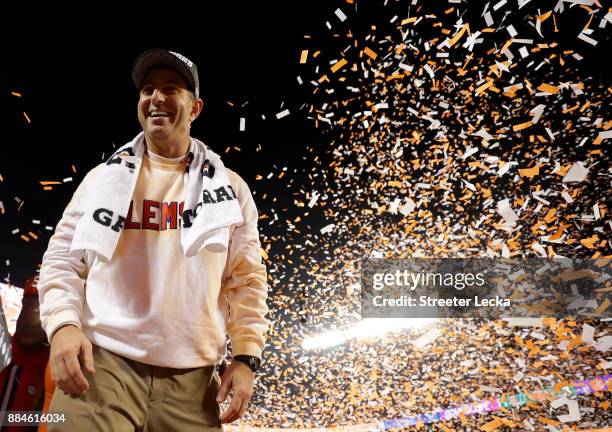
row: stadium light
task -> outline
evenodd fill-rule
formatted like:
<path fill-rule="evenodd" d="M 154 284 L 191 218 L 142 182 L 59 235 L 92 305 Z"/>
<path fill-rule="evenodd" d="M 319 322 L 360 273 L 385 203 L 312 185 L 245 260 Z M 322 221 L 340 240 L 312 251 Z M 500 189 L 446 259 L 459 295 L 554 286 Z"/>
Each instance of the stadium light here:
<path fill-rule="evenodd" d="M 420 329 L 437 320 L 434 318 L 381 318 L 379 319 L 365 319 L 360 321 L 353 326 L 343 330 L 334 330 L 315 336 L 305 338 L 302 345 L 304 349 L 309 350 L 319 348 L 327 348 L 339 345 L 350 339 L 362 339 L 380 336 L 386 333 L 398 330 L 407 329 Z"/>

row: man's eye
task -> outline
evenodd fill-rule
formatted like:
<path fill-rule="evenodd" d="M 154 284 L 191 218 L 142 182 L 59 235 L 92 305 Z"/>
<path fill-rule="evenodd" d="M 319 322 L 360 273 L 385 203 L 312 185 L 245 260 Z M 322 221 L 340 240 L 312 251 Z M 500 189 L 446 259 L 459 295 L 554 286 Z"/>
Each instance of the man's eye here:
<path fill-rule="evenodd" d="M 169 87 L 165 87 L 164 91 L 168 94 L 173 94 L 177 92 L 178 91 L 177 87 L 171 86 L 167 86 Z"/>
<path fill-rule="evenodd" d="M 141 89 L 141 93 L 147 95 L 149 95 L 153 93 L 153 89 L 150 87 L 145 87 Z"/>

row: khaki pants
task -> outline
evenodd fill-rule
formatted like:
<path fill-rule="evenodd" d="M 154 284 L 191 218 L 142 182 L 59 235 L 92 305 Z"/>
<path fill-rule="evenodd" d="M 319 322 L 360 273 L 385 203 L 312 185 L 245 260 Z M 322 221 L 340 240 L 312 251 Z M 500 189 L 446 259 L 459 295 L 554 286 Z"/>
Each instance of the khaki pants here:
<path fill-rule="evenodd" d="M 48 431 L 103 432 L 168 432 L 175 431 L 222 432 L 219 416 L 219 407 L 215 400 L 219 388 L 220 380 L 214 366 L 191 369 L 176 369 L 152 366 L 134 361 L 117 355 L 94 345 L 93 350 L 94 365 L 96 370 L 94 374 L 84 373 L 91 387 L 85 396 L 65 395 L 61 389 L 56 389 L 49 410 L 53 412 L 66 412 L 66 423 L 49 424 Z"/>

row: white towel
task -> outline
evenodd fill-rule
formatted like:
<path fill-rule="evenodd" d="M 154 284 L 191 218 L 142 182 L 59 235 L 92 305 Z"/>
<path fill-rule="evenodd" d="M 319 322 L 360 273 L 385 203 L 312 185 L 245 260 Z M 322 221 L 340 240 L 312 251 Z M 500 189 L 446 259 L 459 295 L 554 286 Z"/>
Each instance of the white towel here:
<path fill-rule="evenodd" d="M 242 213 L 235 192 L 231 186 L 227 172 L 219 156 L 198 140 L 191 138 L 189 153 L 189 163 L 184 174 L 185 192 L 181 231 L 181 243 L 184 254 L 189 257 L 195 255 L 204 248 L 216 252 L 224 252 L 228 247 L 230 225 L 243 223 Z M 119 149 L 110 157 L 90 188 L 77 204 L 81 216 L 77 222 L 70 250 L 92 250 L 105 259 L 110 260 L 114 254 L 126 217 L 138 177 L 145 149 L 144 134 L 142 132 L 130 142 Z"/>

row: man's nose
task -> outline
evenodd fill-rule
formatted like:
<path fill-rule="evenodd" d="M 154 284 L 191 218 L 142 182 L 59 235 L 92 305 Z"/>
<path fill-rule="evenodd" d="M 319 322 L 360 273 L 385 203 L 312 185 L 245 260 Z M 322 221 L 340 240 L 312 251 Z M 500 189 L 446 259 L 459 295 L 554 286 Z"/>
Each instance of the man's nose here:
<path fill-rule="evenodd" d="M 163 91 L 162 93 L 159 89 L 155 89 L 152 94 L 151 98 L 154 103 L 162 102 L 164 99 Z"/>

